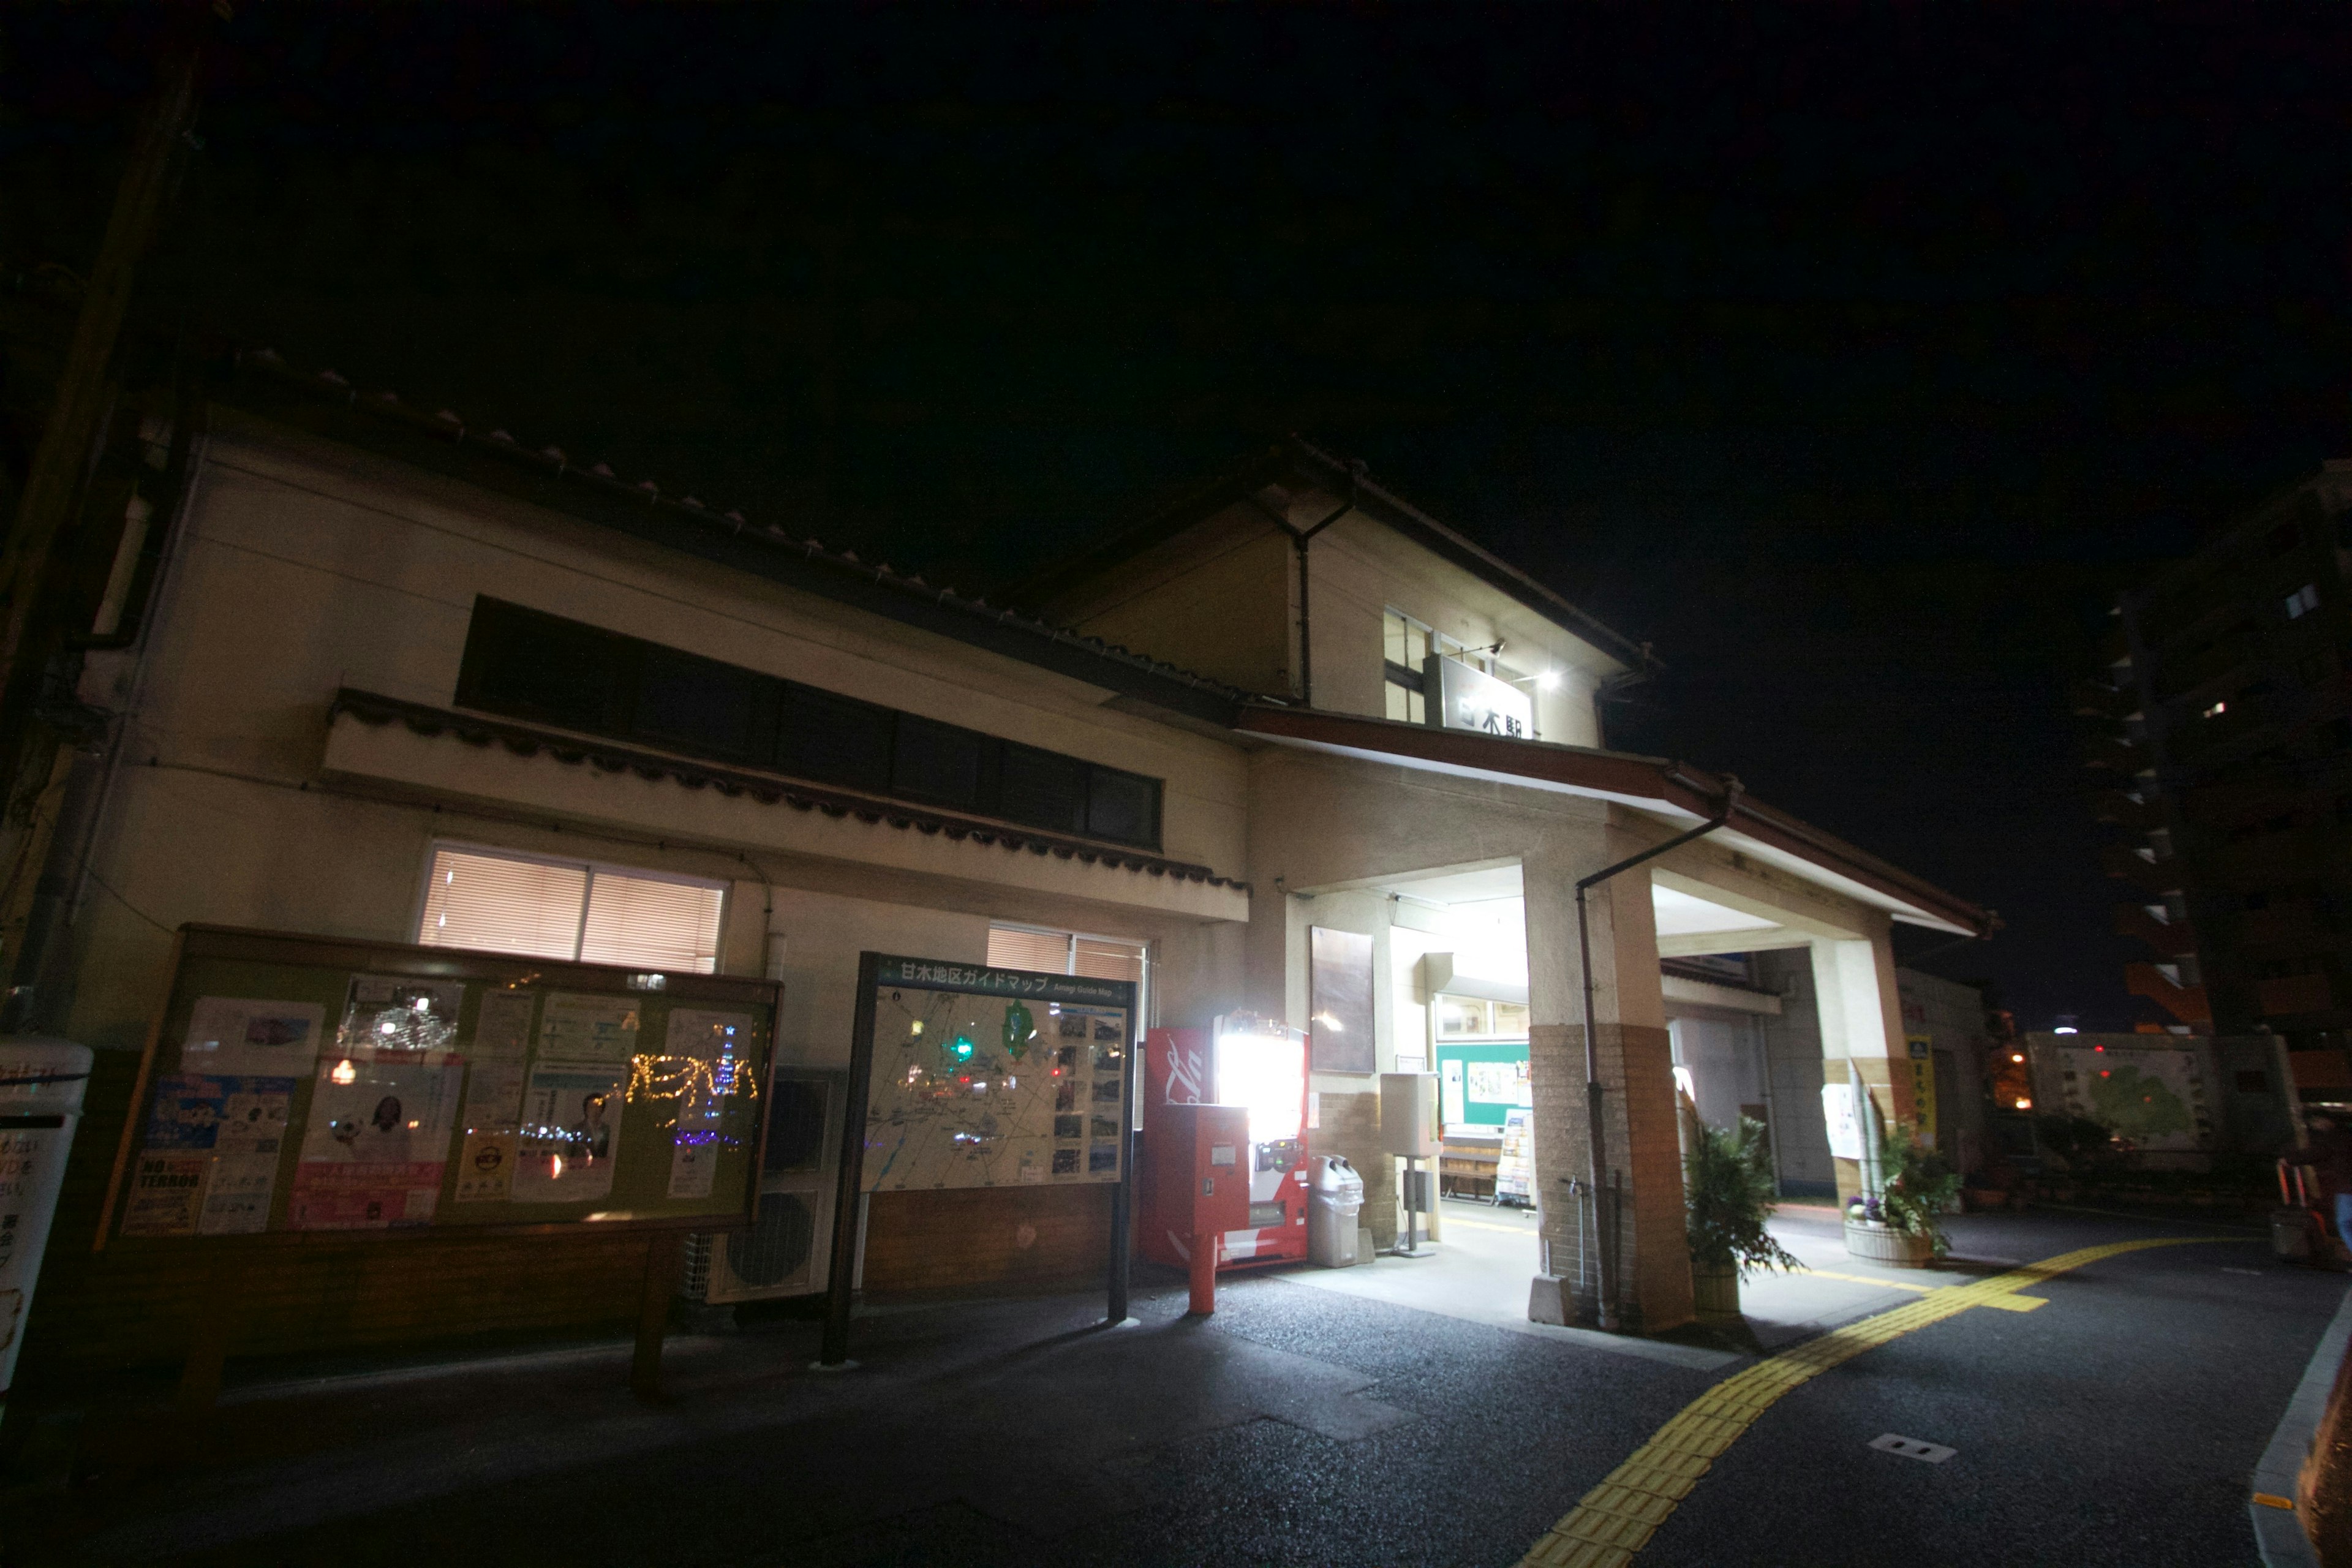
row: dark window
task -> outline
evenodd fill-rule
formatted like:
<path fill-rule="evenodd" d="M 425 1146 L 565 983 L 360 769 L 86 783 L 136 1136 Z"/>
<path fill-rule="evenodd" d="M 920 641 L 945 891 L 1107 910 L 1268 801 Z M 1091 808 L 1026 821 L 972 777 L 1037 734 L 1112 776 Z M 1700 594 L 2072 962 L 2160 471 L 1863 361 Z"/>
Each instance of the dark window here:
<path fill-rule="evenodd" d="M 649 644 L 644 650 L 636 692 L 635 734 L 668 748 L 755 765 L 766 765 L 772 753 L 774 726 L 782 683 L 744 669 Z"/>
<path fill-rule="evenodd" d="M 1095 837 L 1128 843 L 1156 841 L 1159 813 L 1159 781 L 1101 767 L 1090 769 L 1087 830 Z"/>
<path fill-rule="evenodd" d="M 2244 910 L 2256 910 L 2266 909 L 2270 903 L 2268 891 L 2255 890 L 2242 894 L 2242 905 Z"/>
<path fill-rule="evenodd" d="M 2299 541 L 2300 535 L 2297 525 L 2293 521 L 2279 525 L 2269 531 L 2266 536 L 2266 544 L 2270 554 L 2274 556 L 2283 554 L 2293 549 Z"/>
<path fill-rule="evenodd" d="M 890 794 L 968 810 L 981 810 L 984 736 L 967 730 L 903 714 L 898 716 Z"/>
<path fill-rule="evenodd" d="M 765 768 L 809 781 L 1004 818 L 1026 826 L 1157 849 L 1160 835 L 1160 781 L 919 717 L 484 597 L 476 602 L 456 699 L 460 705 L 730 763 Z"/>
<path fill-rule="evenodd" d="M 484 600 L 470 630 L 456 699 L 460 705 L 498 711 L 569 729 L 607 733 L 630 719 L 626 696 L 634 685 L 635 642 L 582 624 Z"/>
<path fill-rule="evenodd" d="M 789 683 L 784 686 L 777 724 L 778 735 L 774 764 L 780 772 L 817 782 L 880 794 L 888 792 L 893 731 L 897 715 L 891 710 L 824 691 Z"/>
<path fill-rule="evenodd" d="M 2240 1069 L 2235 1072 L 2235 1089 L 2242 1093 L 2263 1093 L 2268 1090 L 2267 1074 L 2263 1069 Z"/>
<path fill-rule="evenodd" d="M 1080 833 L 1087 831 L 1087 766 L 1076 760 L 1008 742 L 1003 747 L 1000 767 L 1000 816 L 1017 823 L 1065 832 Z"/>

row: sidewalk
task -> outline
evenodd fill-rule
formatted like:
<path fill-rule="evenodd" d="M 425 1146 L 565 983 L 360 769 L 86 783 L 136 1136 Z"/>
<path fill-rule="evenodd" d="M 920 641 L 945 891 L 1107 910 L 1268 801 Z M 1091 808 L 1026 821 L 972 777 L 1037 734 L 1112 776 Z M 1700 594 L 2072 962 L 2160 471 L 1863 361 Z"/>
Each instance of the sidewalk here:
<path fill-rule="evenodd" d="M 1532 1323 L 1526 1317 L 1529 1283 L 1540 1266 L 1535 1217 L 1530 1212 L 1447 1199 L 1441 1217 L 1444 1237 L 1428 1258 L 1377 1258 L 1368 1265 L 1336 1271 L 1304 1267 L 1277 1276 L 1292 1283 L 1542 1337 L 1591 1344 L 1595 1348 L 1702 1366 L 1727 1365 L 1739 1352 L 1678 1342 L 1640 1340 Z M 1845 1250 L 1841 1213 L 1832 1206 L 1783 1204 L 1768 1226 L 1776 1238 L 1807 1265 L 1804 1273 L 1759 1272 L 1741 1284 L 1742 1313 L 1754 1347 L 1767 1352 L 1952 1282 L 1952 1277 L 2012 1266 L 2021 1259 L 1989 1256 L 1948 1259 L 1932 1270 L 1895 1268 L 1852 1258 Z"/>

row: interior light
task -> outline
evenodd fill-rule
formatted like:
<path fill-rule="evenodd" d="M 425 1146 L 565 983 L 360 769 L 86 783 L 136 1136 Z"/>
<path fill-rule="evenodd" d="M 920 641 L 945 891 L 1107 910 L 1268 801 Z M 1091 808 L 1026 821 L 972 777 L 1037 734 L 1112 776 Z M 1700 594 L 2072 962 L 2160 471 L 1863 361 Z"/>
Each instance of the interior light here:
<path fill-rule="evenodd" d="M 2014 1109 L 2021 1110 L 2026 1110 L 2032 1108 L 2031 1099 L 2020 1098 L 2015 1100 Z"/>
<path fill-rule="evenodd" d="M 341 1061 L 331 1072 L 331 1080 L 339 1085 L 349 1085 L 356 1081 L 356 1070 L 352 1062 L 347 1058 Z"/>
<path fill-rule="evenodd" d="M 1307 1068 L 1304 1040 L 1270 1034 L 1229 1032 L 1219 1037 L 1216 1053 L 1216 1099 L 1219 1103 L 1243 1106 L 1247 1110 L 1249 1140 L 1255 1144 L 1298 1137 L 1303 1115 L 1301 1088 Z"/>
<path fill-rule="evenodd" d="M 2012 1053 L 2011 1058 L 2013 1062 L 2021 1063 L 2026 1059 L 2023 1054 L 2020 1053 Z"/>
<path fill-rule="evenodd" d="M 2055 1027 L 2053 1032 L 2057 1035 L 2066 1035 L 2070 1036 L 2078 1033 L 2077 1027 L 2070 1026 L 2061 1026 Z"/>
<path fill-rule="evenodd" d="M 924 1024 L 922 1020 L 918 1019 L 910 1021 L 910 1033 L 915 1036 L 920 1036 L 924 1030 Z"/>
<path fill-rule="evenodd" d="M 414 1000 L 411 1005 L 413 1010 L 419 1013 L 429 1013 L 431 1009 L 431 1000 L 429 995 L 420 995 Z"/>

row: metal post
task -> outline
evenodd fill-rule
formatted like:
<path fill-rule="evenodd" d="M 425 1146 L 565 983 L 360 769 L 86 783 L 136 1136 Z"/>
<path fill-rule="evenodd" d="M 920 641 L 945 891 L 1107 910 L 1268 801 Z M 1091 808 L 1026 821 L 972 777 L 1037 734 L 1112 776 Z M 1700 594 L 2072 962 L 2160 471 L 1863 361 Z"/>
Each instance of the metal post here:
<path fill-rule="evenodd" d="M 857 1251 L 859 1206 L 869 1093 L 880 954 L 865 951 L 860 956 L 853 1024 L 851 1063 L 845 1101 L 842 1160 L 837 1182 L 826 1310 L 818 1369 L 839 1371 L 854 1366 L 847 1354 L 853 1281 Z"/>
<path fill-rule="evenodd" d="M 1115 1327 L 1129 1318 L 1130 1234 L 1135 1155 L 1135 1115 L 1136 1088 L 1140 1054 L 1136 1043 L 1139 1032 L 1133 1026 L 1133 1005 L 1130 1000 L 1130 1026 L 1121 1094 L 1120 1173 L 1113 1190 L 1107 1296 L 1107 1321 Z"/>

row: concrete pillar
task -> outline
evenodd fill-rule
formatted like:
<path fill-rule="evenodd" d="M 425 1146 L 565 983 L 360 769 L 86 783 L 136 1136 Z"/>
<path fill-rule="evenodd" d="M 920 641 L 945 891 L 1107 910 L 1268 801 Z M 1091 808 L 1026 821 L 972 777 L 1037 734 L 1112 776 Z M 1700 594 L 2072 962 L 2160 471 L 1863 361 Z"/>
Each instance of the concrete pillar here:
<path fill-rule="evenodd" d="M 1906 1055 L 1889 923 L 1880 916 L 1869 936 L 1856 939 L 1815 939 L 1811 944 L 1826 1084 L 1847 1082 L 1849 1061 L 1855 1067 L 1889 1127 L 1912 1125 L 1916 1108 L 1908 1072 L 1895 1070 Z M 1843 1203 L 1860 1192 L 1860 1166 L 1854 1160 L 1834 1160 L 1839 1202 Z"/>
<path fill-rule="evenodd" d="M 1617 1265 L 1622 1324 L 1631 1331 L 1658 1333 L 1692 1320 L 1693 1307 L 1669 1038 L 1666 1031 L 1649 871 L 1646 866 L 1621 875 L 1587 894 L 1596 994 L 1599 1079 L 1603 1087 L 1604 1169 L 1620 1172 L 1623 1196 Z M 1567 1179 L 1586 1183 L 1591 1171 L 1586 1068 L 1574 895 L 1576 880 L 1654 842 L 1656 827 L 1644 821 L 1636 832 L 1613 824 L 1580 840 L 1539 847 L 1522 858 L 1531 1002 L 1530 1055 L 1535 1174 L 1550 1268 L 1531 1285 L 1530 1317 L 1539 1321 L 1591 1321 L 1596 1316 L 1600 1258 L 1593 1198 L 1570 1198 Z"/>

